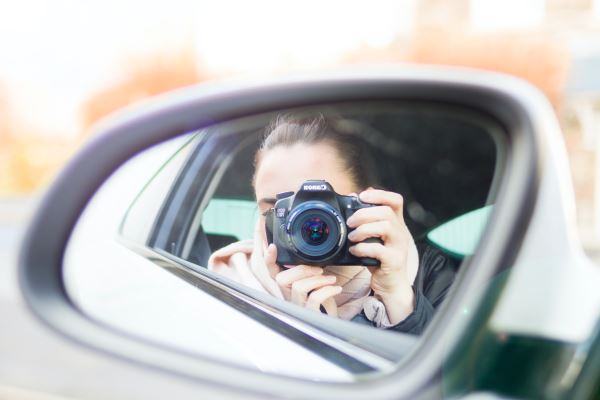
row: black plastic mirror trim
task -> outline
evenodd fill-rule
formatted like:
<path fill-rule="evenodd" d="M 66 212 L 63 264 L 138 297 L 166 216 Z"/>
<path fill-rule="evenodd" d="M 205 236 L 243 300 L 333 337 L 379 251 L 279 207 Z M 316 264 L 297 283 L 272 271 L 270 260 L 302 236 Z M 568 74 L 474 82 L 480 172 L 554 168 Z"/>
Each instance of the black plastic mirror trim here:
<path fill-rule="evenodd" d="M 263 395 L 288 397 L 293 393 L 309 398 L 411 398 L 439 378 L 440 366 L 459 338 L 468 321 L 457 318 L 461 304 L 482 299 L 485 294 L 480 289 L 496 271 L 511 265 L 516 256 L 531 215 L 539 181 L 542 150 L 540 136 L 541 120 L 552 113 L 543 96 L 528 85 L 509 77 L 472 71 L 451 71 L 428 68 L 376 71 L 355 71 L 318 77 L 298 78 L 267 84 L 238 85 L 232 88 L 199 86 L 164 96 L 137 111 L 129 112 L 99 127 L 99 134 L 72 160 L 47 193 L 32 221 L 25 238 L 19 263 L 21 288 L 31 310 L 52 329 L 83 344 L 138 363 L 199 381 Z M 149 345 L 100 326 L 83 314 L 71 303 L 62 282 L 62 257 L 70 234 L 88 200 L 107 177 L 130 157 L 146 148 L 176 135 L 230 119 L 281 108 L 288 108 L 318 103 L 363 100 L 369 99 L 434 101 L 465 106 L 487 113 L 502 123 L 509 134 L 508 167 L 500 189 L 498 204 L 482 240 L 479 251 L 470 262 L 479 266 L 465 275 L 460 287 L 469 287 L 468 291 L 456 292 L 443 309 L 444 314 L 436 318 L 411 356 L 393 373 L 380 379 L 348 384 L 321 383 L 317 385 L 297 379 L 271 376 L 173 352 L 156 345 Z"/>

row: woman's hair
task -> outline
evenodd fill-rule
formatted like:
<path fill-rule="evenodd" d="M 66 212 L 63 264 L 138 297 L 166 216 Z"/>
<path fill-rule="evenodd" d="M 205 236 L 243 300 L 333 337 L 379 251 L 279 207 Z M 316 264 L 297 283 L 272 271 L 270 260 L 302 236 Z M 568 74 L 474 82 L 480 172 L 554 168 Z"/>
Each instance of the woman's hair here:
<path fill-rule="evenodd" d="M 373 186 L 377 186 L 377 180 L 373 161 L 369 153 L 366 149 L 366 142 L 362 141 L 356 133 L 344 128 L 345 123 L 349 121 L 335 117 L 326 117 L 320 113 L 312 115 L 284 114 L 277 116 L 269 125 L 259 149 L 255 156 L 255 171 L 257 170 L 263 154 L 277 147 L 289 147 L 299 144 L 309 145 L 326 144 L 332 147 L 337 154 L 342 168 L 348 175 L 356 188 L 361 190 Z"/>

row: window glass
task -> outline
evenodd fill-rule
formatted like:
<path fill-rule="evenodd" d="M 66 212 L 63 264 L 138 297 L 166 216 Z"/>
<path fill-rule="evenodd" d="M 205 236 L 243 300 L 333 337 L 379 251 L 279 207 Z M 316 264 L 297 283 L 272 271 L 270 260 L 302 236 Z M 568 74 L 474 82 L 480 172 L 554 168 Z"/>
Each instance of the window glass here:
<path fill-rule="evenodd" d="M 251 200 L 243 200 L 223 198 L 212 198 L 203 213 L 203 224 L 204 232 L 208 235 L 215 235 L 230 236 L 236 240 L 241 240 L 252 239 L 253 235 L 253 228 L 256 223 L 258 216 L 258 210 L 255 202 Z"/>
<path fill-rule="evenodd" d="M 199 140 L 200 136 L 196 134 L 187 134 L 162 144 L 153 152 L 145 152 L 146 155 L 152 155 L 154 162 L 147 162 L 146 173 L 151 165 L 161 165 L 156 171 L 146 182 L 126 212 L 121 227 L 121 233 L 124 237 L 141 244 L 146 242 L 159 211 L 165 199 L 193 146 L 193 142 Z"/>

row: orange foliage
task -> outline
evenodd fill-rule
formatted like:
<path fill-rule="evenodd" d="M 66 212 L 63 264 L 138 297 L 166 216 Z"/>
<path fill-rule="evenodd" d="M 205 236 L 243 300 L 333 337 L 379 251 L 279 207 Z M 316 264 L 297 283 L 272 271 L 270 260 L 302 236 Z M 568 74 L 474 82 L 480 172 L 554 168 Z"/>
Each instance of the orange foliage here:
<path fill-rule="evenodd" d="M 125 106 L 147 97 L 196 83 L 208 78 L 199 73 L 195 64 L 195 56 L 192 45 L 177 51 L 173 51 L 169 54 L 159 54 L 133 62 L 133 64 L 125 68 L 122 78 L 118 83 L 92 96 L 83 106 L 82 110 L 85 129 L 89 128 L 93 123 L 105 116 Z"/>
<path fill-rule="evenodd" d="M 75 145 L 67 140 L 53 137 L 36 135 L 25 128 L 23 123 L 16 118 L 13 112 L 8 94 L 0 84 L 0 196 L 28 193 L 35 191 L 48 182 L 57 170 L 74 151 Z"/>
<path fill-rule="evenodd" d="M 34 191 L 45 184 L 73 151 L 74 145 L 67 141 L 49 137 L 43 137 L 29 133 L 22 127 L 11 112 L 8 96 L 4 96 L 0 93 L 0 195 L 27 193 Z"/>
<path fill-rule="evenodd" d="M 8 94 L 4 88 L 0 83 L 0 149 L 3 149 L 6 145 L 8 141 L 8 136 L 10 135 L 11 127 L 10 125 L 12 120 L 11 115 L 10 105 L 8 99 Z"/>
<path fill-rule="evenodd" d="M 23 193 L 31 192 L 47 184 L 59 169 L 74 152 L 83 138 L 70 139 L 59 139 L 55 136 L 30 133 L 16 127 L 19 121 L 15 121 L 9 114 L 8 102 L 1 100 L 9 98 L 0 92 L 0 168 L 2 172 L 0 176 L 0 195 Z M 116 84 L 94 95 L 82 105 L 83 129 L 84 135 L 93 123 L 108 114 L 140 99 L 198 82 L 207 78 L 198 73 L 194 61 L 193 46 L 167 54 L 159 54 L 131 63 L 124 70 L 121 80 Z"/>
<path fill-rule="evenodd" d="M 64 139 L 60 140 L 53 138 L 43 138 L 33 135 L 25 136 L 9 136 L 5 144 L 0 150 L 0 167 L 3 172 L 0 176 L 0 195 L 29 193 L 39 189 L 50 181 L 53 176 L 75 150 L 75 143 Z"/>

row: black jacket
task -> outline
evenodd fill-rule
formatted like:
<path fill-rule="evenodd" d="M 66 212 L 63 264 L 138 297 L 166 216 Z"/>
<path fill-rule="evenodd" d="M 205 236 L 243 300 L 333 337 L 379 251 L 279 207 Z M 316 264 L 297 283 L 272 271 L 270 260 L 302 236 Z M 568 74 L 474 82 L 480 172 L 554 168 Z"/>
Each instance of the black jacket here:
<path fill-rule="evenodd" d="M 412 334 L 419 334 L 424 330 L 428 323 L 433 317 L 435 310 L 443 301 L 456 275 L 459 263 L 435 247 L 426 243 L 417 243 L 417 247 L 420 262 L 418 271 L 413 285 L 413 289 L 415 294 L 415 306 L 413 312 L 398 324 L 387 329 Z M 362 312 L 356 316 L 352 321 L 371 324 L 371 323 Z"/>

